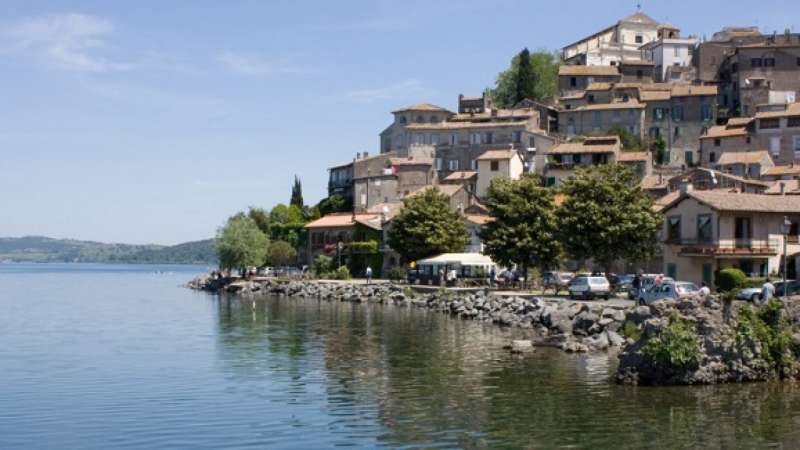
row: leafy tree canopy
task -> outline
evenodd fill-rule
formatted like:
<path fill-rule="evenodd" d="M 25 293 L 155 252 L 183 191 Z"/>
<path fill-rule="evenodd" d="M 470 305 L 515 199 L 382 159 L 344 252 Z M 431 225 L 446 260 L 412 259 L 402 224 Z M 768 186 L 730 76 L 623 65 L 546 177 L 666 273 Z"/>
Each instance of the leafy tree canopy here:
<path fill-rule="evenodd" d="M 485 247 L 485 252 L 498 262 L 509 267 L 515 263 L 525 268 L 536 267 L 545 270 L 557 267 L 561 250 L 558 240 L 558 227 L 553 200 L 553 193 L 551 189 L 541 187 L 538 179 L 532 176 L 526 176 L 517 181 L 501 178 L 493 181 L 486 196 L 486 203 L 490 215 L 496 219 L 487 224 L 480 234 Z"/>
<path fill-rule="evenodd" d="M 250 206 L 247 216 L 254 220 L 259 229 L 265 234 L 269 235 L 270 231 L 270 216 L 264 209 Z"/>
<path fill-rule="evenodd" d="M 304 223 L 305 221 L 302 207 L 295 205 L 288 206 L 284 204 L 278 204 L 271 209 L 269 217 L 271 224 L 283 224 Z"/>
<path fill-rule="evenodd" d="M 267 253 L 267 262 L 272 265 L 277 266 L 285 266 L 293 264 L 296 262 L 297 252 L 290 242 L 280 241 L 272 241 L 269 245 Z"/>
<path fill-rule="evenodd" d="M 609 164 L 578 170 L 575 177 L 565 181 L 562 190 L 566 198 L 557 212 L 560 240 L 568 254 L 577 259 L 592 258 L 607 270 L 615 260 L 624 259 L 641 261 L 653 255 L 656 249 L 656 235 L 663 221 L 663 216 L 652 209 L 653 203 L 650 197 L 638 187 L 633 172 L 622 165 Z"/>
<path fill-rule="evenodd" d="M 320 201 L 317 207 L 321 215 L 326 215 L 331 213 L 352 211 L 352 200 L 344 198 L 344 197 L 334 194 Z"/>
<path fill-rule="evenodd" d="M 552 53 L 542 50 L 530 53 L 526 49 L 513 57 L 509 68 L 498 74 L 494 88 L 487 91 L 497 107 L 506 108 L 514 106 L 520 100 L 526 98 L 533 100 L 545 100 L 554 97 L 557 91 L 558 69 L 560 62 L 560 56 L 556 53 Z M 526 68 L 526 64 L 522 64 L 526 53 L 528 54 L 530 70 Z"/>
<path fill-rule="evenodd" d="M 448 197 L 437 189 L 428 189 L 424 193 L 404 199 L 404 206 L 399 215 L 392 220 L 392 226 L 388 236 L 388 240 L 391 247 L 398 252 L 405 261 L 412 261 L 438 254 L 452 252 L 462 252 L 469 242 L 469 238 L 461 215 L 450 208 Z"/>
<path fill-rule="evenodd" d="M 242 214 L 237 214 L 229 219 L 225 225 L 218 230 L 215 243 L 215 247 L 219 257 L 220 267 L 224 269 L 244 269 L 250 266 L 259 266 L 264 263 L 269 242 L 267 235 L 260 230 L 254 220 Z"/>

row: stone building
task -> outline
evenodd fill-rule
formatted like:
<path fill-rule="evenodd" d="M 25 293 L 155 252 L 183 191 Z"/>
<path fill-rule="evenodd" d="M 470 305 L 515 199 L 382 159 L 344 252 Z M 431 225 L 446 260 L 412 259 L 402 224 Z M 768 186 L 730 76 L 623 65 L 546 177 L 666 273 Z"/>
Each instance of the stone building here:
<path fill-rule="evenodd" d="M 353 196 L 353 162 L 328 168 L 329 173 L 328 196 L 338 195 L 352 202 Z"/>
<path fill-rule="evenodd" d="M 568 137 L 579 135 L 598 135 L 608 133 L 612 128 L 621 127 L 631 134 L 640 138 L 644 137 L 643 132 L 645 124 L 645 104 L 641 103 L 635 98 L 628 98 L 626 102 L 624 99 L 616 99 L 609 103 L 593 103 L 559 111 L 559 129 Z"/>
<path fill-rule="evenodd" d="M 353 186 L 354 200 L 353 204 L 356 211 L 365 211 L 378 204 L 397 202 L 412 192 L 436 182 L 436 175 L 433 165 L 434 148 L 429 146 L 412 146 L 410 155 L 401 158 L 392 152 L 378 155 L 361 157 L 353 162 Z"/>
<path fill-rule="evenodd" d="M 739 152 L 727 152 L 721 154 L 716 163 L 718 170 L 745 178 L 760 179 L 762 174 L 774 165 L 773 161 L 768 152 L 764 150 L 759 151 Z"/>
<path fill-rule="evenodd" d="M 723 190 L 746 193 L 763 193 L 770 187 L 770 183 L 750 178 L 747 178 L 730 173 L 722 172 L 718 170 L 698 167 L 681 174 L 673 177 L 668 180 L 668 188 L 669 192 L 674 194 L 679 192 L 683 187 L 691 185 L 696 190 Z"/>
<path fill-rule="evenodd" d="M 412 124 L 438 124 L 444 122 L 455 114 L 447 109 L 427 103 L 423 103 L 407 107 L 392 112 L 394 119 L 393 123 L 380 133 L 380 153 L 396 152 L 399 156 L 405 156 L 411 143 L 434 145 L 438 144 L 438 136 L 415 136 L 414 140 L 406 127 Z"/>
<path fill-rule="evenodd" d="M 705 167 L 712 167 L 717 161 L 720 155 L 727 152 L 741 152 L 755 150 L 757 145 L 751 135 L 752 119 L 748 119 L 730 118 L 726 125 L 714 126 L 710 127 L 699 139 L 700 145 L 700 164 Z"/>
<path fill-rule="evenodd" d="M 573 177 L 575 170 L 579 168 L 616 162 L 622 150 L 621 142 L 617 136 L 600 136 L 587 138 L 580 142 L 574 142 L 562 143 L 554 147 L 544 155 L 546 159 L 542 173 L 546 186 L 560 186 L 564 179 Z"/>
<path fill-rule="evenodd" d="M 699 140 L 706 130 L 715 123 L 717 115 L 716 101 L 717 95 L 717 86 L 678 85 L 674 84 L 658 85 L 641 87 L 639 100 L 646 105 L 645 124 L 649 140 L 664 139 L 668 153 L 668 164 L 690 166 L 699 162 Z"/>
<path fill-rule="evenodd" d="M 719 68 L 718 77 L 722 99 L 721 104 L 730 111 L 731 115 L 753 116 L 760 105 L 793 103 L 797 100 L 800 89 L 800 35 L 790 33 L 788 31 L 781 35 L 762 36 L 757 42 L 739 44 L 730 49 Z"/>
<path fill-rule="evenodd" d="M 714 34 L 709 41 L 699 43 L 693 55 L 693 64 L 697 72 L 697 81 L 703 84 L 719 84 L 721 69 L 727 59 L 735 50 L 737 46 L 762 42 L 764 38 L 756 27 L 728 27 Z M 720 97 L 720 104 L 726 108 L 730 106 L 730 97 L 725 95 L 721 88 Z"/>
<path fill-rule="evenodd" d="M 617 66 L 590 66 L 568 65 L 563 65 L 559 67 L 558 80 L 558 86 L 559 96 L 568 96 L 581 93 L 587 89 L 587 87 L 594 83 L 616 83 L 622 81 L 622 76 Z"/>
<path fill-rule="evenodd" d="M 785 164 L 800 163 L 800 103 L 792 103 L 787 105 L 773 106 L 755 114 L 754 136 L 758 146 L 769 150 L 772 157 L 777 164 Z M 797 75 L 800 82 L 800 71 Z M 797 60 L 800 64 L 800 56 Z"/>
<path fill-rule="evenodd" d="M 486 97 L 466 97 L 462 95 L 459 99 L 459 113 L 444 114 L 441 110 L 433 110 L 428 113 L 429 120 L 425 120 L 425 114 L 420 117 L 424 120 L 408 122 L 408 114 L 418 114 L 419 107 L 408 108 L 395 112 L 395 122 L 381 134 L 382 152 L 398 142 L 411 142 L 404 147 L 394 147 L 398 156 L 405 156 L 417 146 L 429 146 L 435 149 L 434 166 L 439 178 L 444 180 L 450 173 L 468 170 L 475 171 L 477 167 L 477 157 L 489 150 L 501 147 L 514 148 L 520 152 L 532 166 L 536 152 L 546 151 L 555 143 L 555 139 L 539 127 L 542 121 L 536 108 L 495 109 Z M 445 118 L 445 120 L 434 121 L 429 118 Z M 405 123 L 401 118 L 406 116 Z"/>
<path fill-rule="evenodd" d="M 571 64 L 591 66 L 614 65 L 627 60 L 639 60 L 641 55 L 639 51 L 639 46 L 657 39 L 659 23 L 643 13 L 638 12 L 620 20 L 617 23 L 570 44 L 562 48 L 562 60 L 567 64 Z"/>

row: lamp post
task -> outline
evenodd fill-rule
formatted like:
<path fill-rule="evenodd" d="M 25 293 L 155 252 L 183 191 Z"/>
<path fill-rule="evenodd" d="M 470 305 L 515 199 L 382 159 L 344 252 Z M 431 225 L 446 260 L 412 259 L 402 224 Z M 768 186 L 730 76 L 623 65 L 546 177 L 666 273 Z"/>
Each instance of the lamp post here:
<path fill-rule="evenodd" d="M 341 267 L 342 263 L 341 262 L 341 255 L 343 248 L 343 242 L 341 241 L 340 240 L 337 244 L 337 249 L 338 263 L 338 267 Z"/>
<path fill-rule="evenodd" d="M 787 279 L 788 255 L 787 246 L 788 236 L 790 232 L 792 225 L 787 216 L 784 216 L 783 222 L 781 226 L 781 232 L 783 236 L 783 294 L 784 302 L 788 297 L 789 287 L 787 283 Z"/>

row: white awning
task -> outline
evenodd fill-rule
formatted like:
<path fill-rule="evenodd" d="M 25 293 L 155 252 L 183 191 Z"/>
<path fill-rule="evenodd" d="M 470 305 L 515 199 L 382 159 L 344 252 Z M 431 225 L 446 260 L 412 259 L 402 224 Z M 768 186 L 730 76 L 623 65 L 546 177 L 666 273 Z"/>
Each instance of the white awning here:
<path fill-rule="evenodd" d="M 450 265 L 473 266 L 491 266 L 496 264 L 488 256 L 478 253 L 446 253 L 434 257 L 428 258 L 418 261 L 417 265 Z"/>

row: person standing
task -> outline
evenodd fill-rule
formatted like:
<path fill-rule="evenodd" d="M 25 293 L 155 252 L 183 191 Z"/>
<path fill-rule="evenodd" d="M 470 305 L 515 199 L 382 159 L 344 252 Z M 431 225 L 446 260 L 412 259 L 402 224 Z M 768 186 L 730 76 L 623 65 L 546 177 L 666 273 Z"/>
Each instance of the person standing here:
<path fill-rule="evenodd" d="M 710 290 L 705 281 L 704 280 L 701 284 L 701 288 L 699 290 L 698 294 L 700 298 L 704 300 L 705 299 L 710 295 Z"/>
<path fill-rule="evenodd" d="M 494 266 L 492 266 L 490 272 L 490 285 L 491 287 L 495 287 L 496 279 L 496 271 Z"/>
<path fill-rule="evenodd" d="M 642 282 L 641 276 L 638 272 L 634 277 L 631 284 L 632 292 L 634 295 L 635 298 L 639 295 Z"/>
<path fill-rule="evenodd" d="M 768 276 L 766 280 L 762 286 L 761 293 L 761 302 L 764 303 L 768 302 L 775 294 L 775 288 Z"/>
<path fill-rule="evenodd" d="M 372 270 L 370 266 L 367 266 L 366 271 L 367 285 L 371 284 L 372 272 Z"/>

